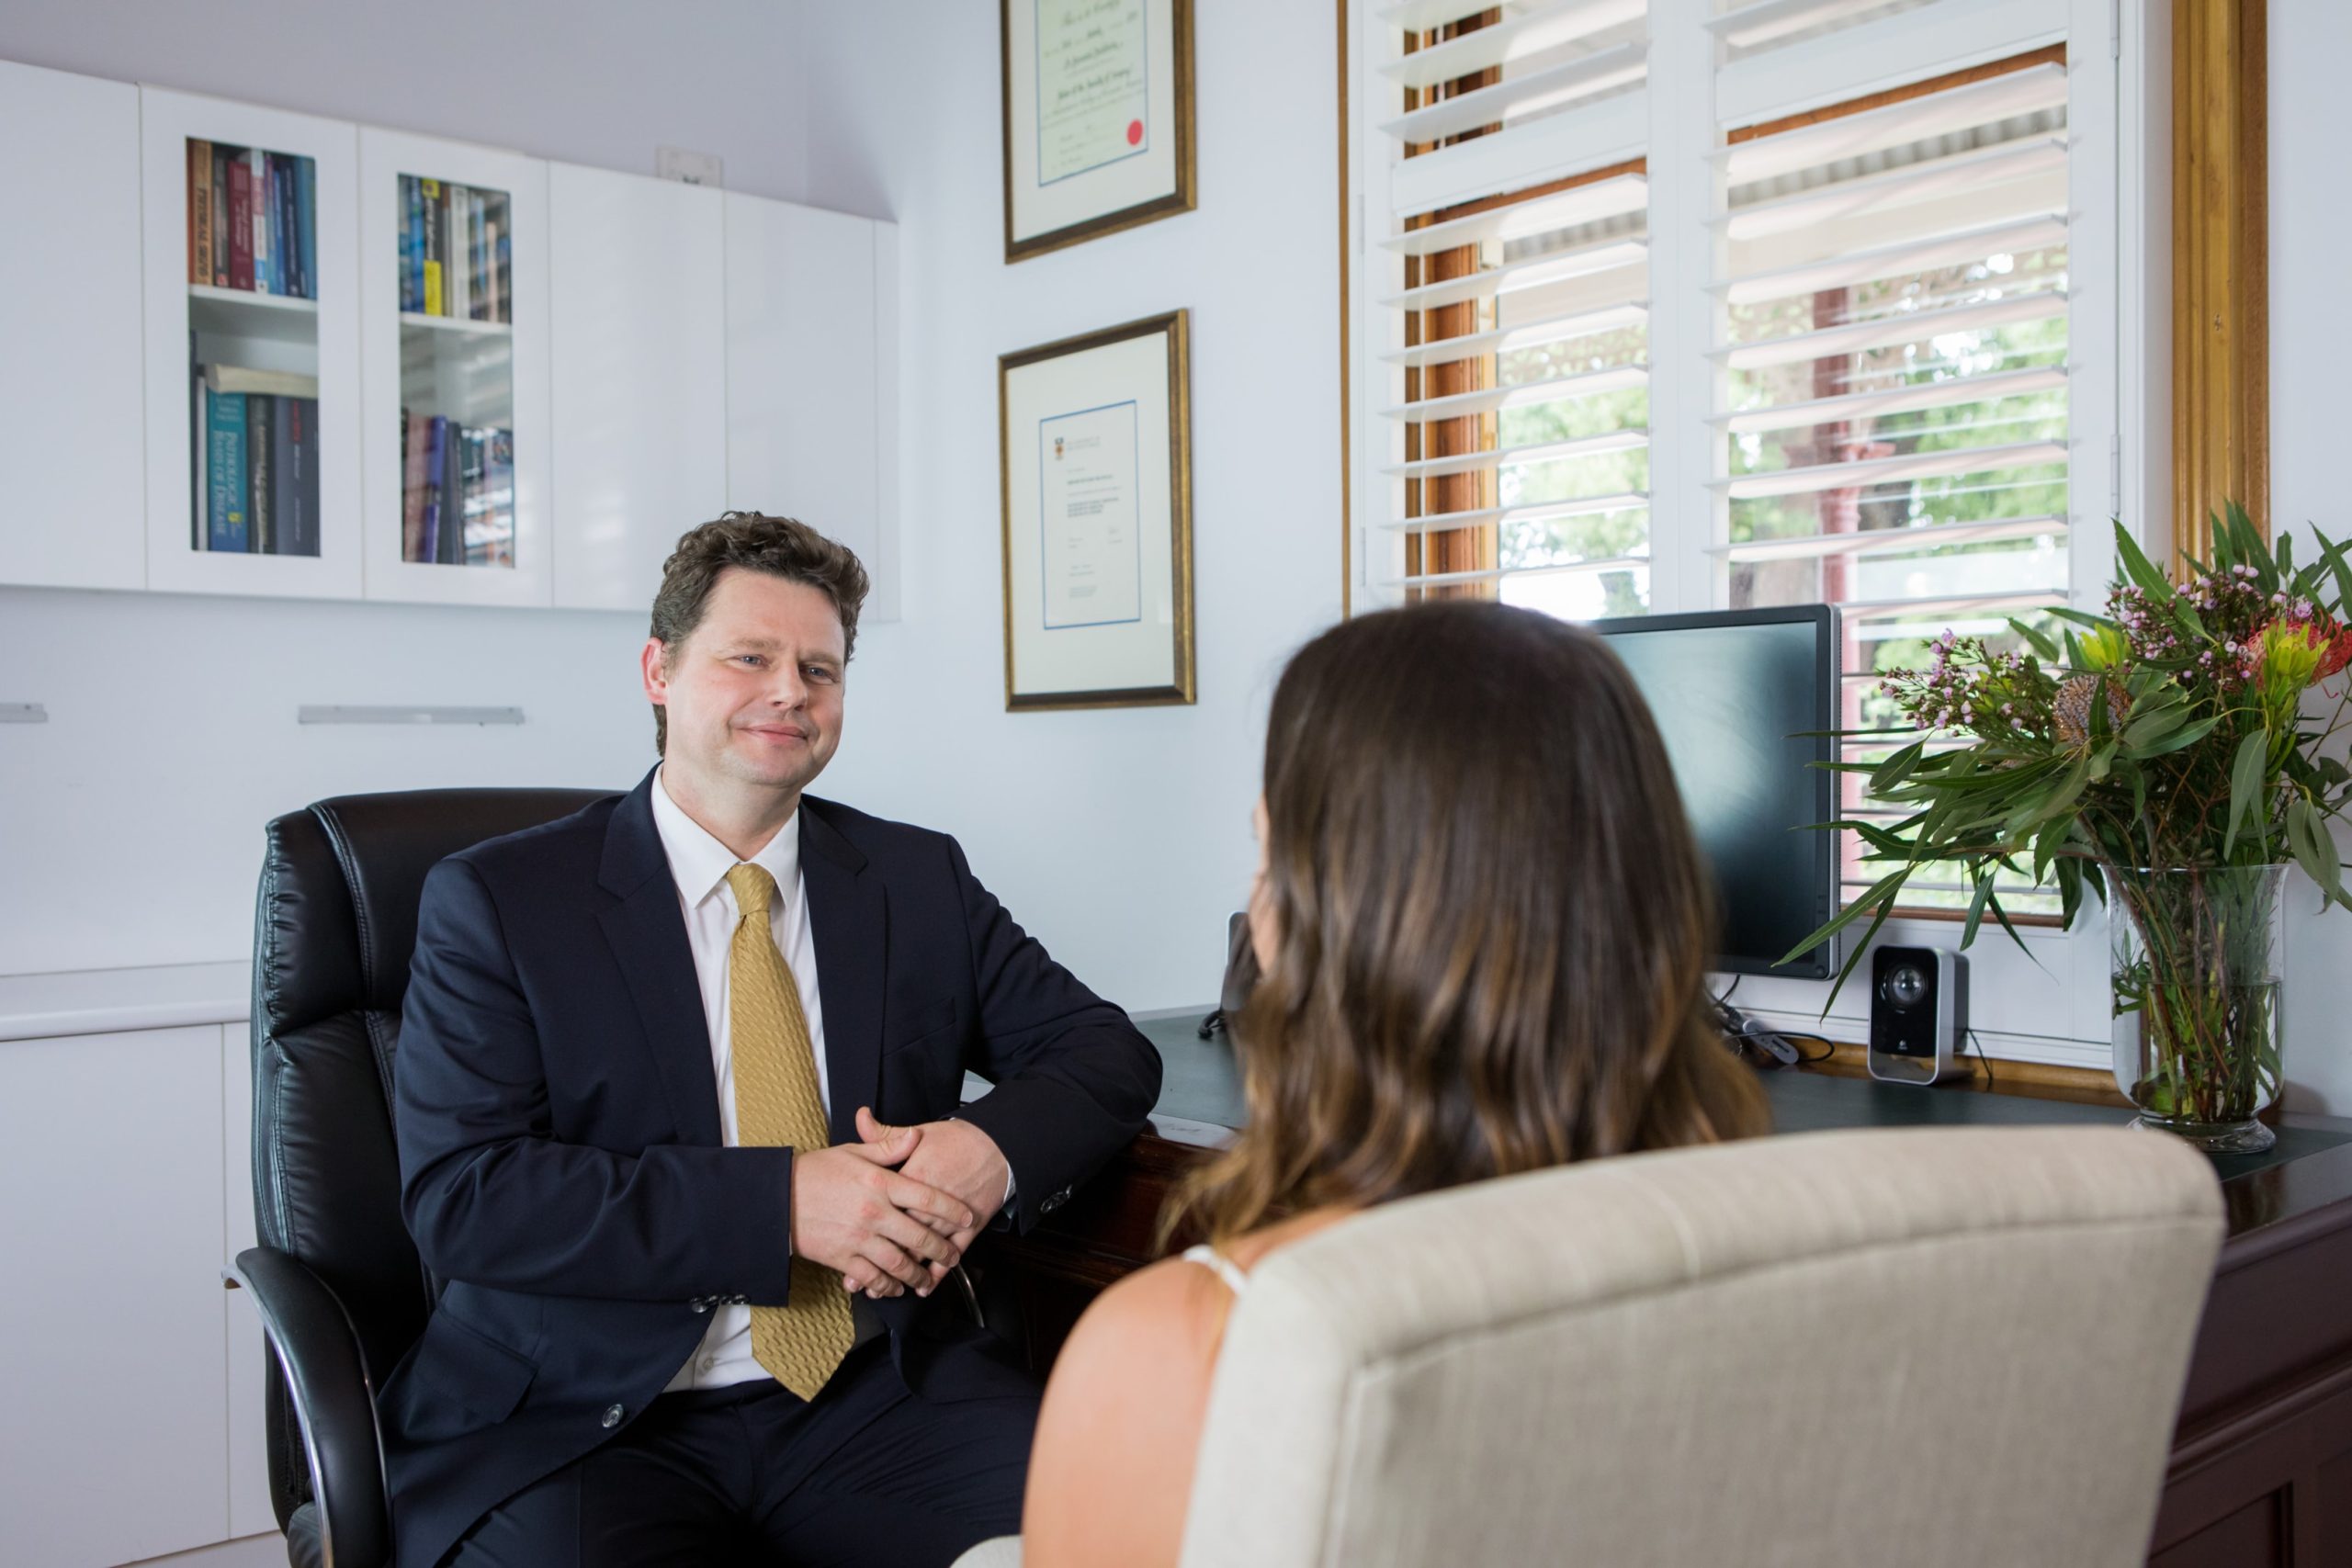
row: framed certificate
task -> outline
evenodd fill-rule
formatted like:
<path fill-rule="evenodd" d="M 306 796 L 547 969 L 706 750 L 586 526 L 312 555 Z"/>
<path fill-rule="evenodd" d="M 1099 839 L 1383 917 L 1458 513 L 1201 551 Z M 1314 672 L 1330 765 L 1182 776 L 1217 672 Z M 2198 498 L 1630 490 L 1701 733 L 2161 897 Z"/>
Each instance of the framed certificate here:
<path fill-rule="evenodd" d="M 1001 356 L 1000 383 L 1006 696 L 1008 711 L 1193 703 L 1194 697 L 1187 313 L 1182 310 Z"/>
<path fill-rule="evenodd" d="M 1009 263 L 1194 208 L 1192 0 L 1001 0 L 1005 252 Z"/>

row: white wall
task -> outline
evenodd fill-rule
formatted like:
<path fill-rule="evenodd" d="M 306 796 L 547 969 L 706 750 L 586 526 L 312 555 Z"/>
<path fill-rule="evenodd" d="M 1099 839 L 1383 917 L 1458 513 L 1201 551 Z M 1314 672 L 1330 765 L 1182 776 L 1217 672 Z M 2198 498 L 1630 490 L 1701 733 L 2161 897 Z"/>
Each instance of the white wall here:
<path fill-rule="evenodd" d="M 1132 1008 L 1191 1005 L 1215 992 L 1225 915 L 1244 890 L 1263 702 L 1283 654 L 1338 612 L 1340 590 L 1334 37 L 1328 6 L 1200 8 L 1200 211 L 1009 268 L 1001 263 L 996 7 L 978 0 L 870 0 L 854 7 L 770 0 L 330 6 L 289 0 L 115 0 L 0 7 L 0 57 L 518 147 L 530 153 L 648 171 L 658 141 L 719 153 L 729 186 L 901 221 L 903 623 L 863 630 L 843 750 L 820 790 L 879 812 L 956 831 L 981 877 L 1090 984 Z M 629 784 L 652 760 L 632 667 L 643 617 L 0 591 L 0 700 L 45 702 L 52 722 L 0 730 L 0 974 L 244 957 L 262 823 L 328 793 L 469 784 Z M 1014 717 L 1002 713 L 995 362 L 998 353 L 1183 305 L 1193 309 L 1198 706 Z M 521 729 L 300 728 L 298 703 L 521 705 Z"/>
<path fill-rule="evenodd" d="M 2312 525 L 2339 541 L 2352 536 L 2352 509 L 2342 480 L 2341 443 L 2346 367 L 2352 365 L 2352 315 L 2342 288 L 2344 258 L 2352 253 L 2352 211 L 2344 201 L 2342 149 L 2352 142 L 2352 99 L 2343 90 L 2341 64 L 2352 56 L 2352 10 L 2336 0 L 2269 0 L 2269 207 L 2272 489 L 2274 524 L 2298 535 Z M 2339 909 L 2315 919 L 2298 909 L 2289 923 L 2286 1067 L 2293 1107 L 2352 1116 L 2352 915 Z"/>
<path fill-rule="evenodd" d="M 897 219 L 901 232 L 902 623 L 862 633 L 844 747 L 826 782 L 843 799 L 956 832 L 982 878 L 1085 979 L 1133 1009 L 1190 1005 L 1213 998 L 1223 960 L 1224 919 L 1245 893 L 1264 704 L 1286 653 L 1339 614 L 1340 590 L 1336 34 L 1329 5 L 1197 6 L 1199 210 L 1013 265 L 1002 263 L 997 6 L 976 0 L 869 0 L 811 12 L 807 39 L 812 135 L 806 200 Z M 996 356 L 1001 353 L 1181 307 L 1192 310 L 1194 510 L 1200 696 L 1196 706 L 1054 715 L 1003 713 Z"/>

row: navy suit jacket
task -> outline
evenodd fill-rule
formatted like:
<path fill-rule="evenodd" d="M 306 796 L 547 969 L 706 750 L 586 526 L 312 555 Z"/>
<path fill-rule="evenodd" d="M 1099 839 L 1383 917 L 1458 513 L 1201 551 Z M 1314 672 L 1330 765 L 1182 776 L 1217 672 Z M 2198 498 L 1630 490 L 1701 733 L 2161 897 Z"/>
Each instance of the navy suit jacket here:
<path fill-rule="evenodd" d="M 723 1147 L 711 1050 L 679 901 L 650 811 L 651 774 L 633 791 L 546 826 L 483 842 L 438 863 L 427 877 L 396 1061 L 395 1117 L 406 1221 L 440 1295 L 419 1342 L 386 1381 L 379 1402 L 400 1568 L 430 1568 L 482 1514 L 521 1488 L 589 1452 L 640 1414 L 699 1346 L 714 1298 L 777 1305 L 788 1299 L 791 1149 Z M 806 797 L 799 811 L 800 861 L 819 967 L 833 1141 L 853 1142 L 857 1106 L 900 1125 L 957 1115 L 989 1132 L 1008 1159 L 1018 1187 L 1010 1223 L 1024 1231 L 1140 1130 L 1159 1089 L 1159 1056 L 1124 1015 L 1058 966 L 976 879 L 953 839 Z M 911 1295 L 876 1305 L 909 1384 L 928 1400 L 1002 1388 L 973 1363 L 991 1344 L 977 1328 L 945 1333 Z M 967 1068 L 995 1085 L 985 1097 L 958 1108 Z"/>

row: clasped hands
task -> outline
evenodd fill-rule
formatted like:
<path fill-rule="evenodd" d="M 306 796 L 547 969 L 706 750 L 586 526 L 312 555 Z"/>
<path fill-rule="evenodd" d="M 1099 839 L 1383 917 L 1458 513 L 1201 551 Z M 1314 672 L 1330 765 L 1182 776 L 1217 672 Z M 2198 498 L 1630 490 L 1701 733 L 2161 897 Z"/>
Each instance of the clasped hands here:
<path fill-rule="evenodd" d="M 881 1123 L 863 1106 L 855 1114 L 860 1141 L 797 1156 L 793 1163 L 790 1224 L 795 1254 L 841 1274 L 846 1289 L 881 1299 L 911 1291 L 923 1297 L 955 1267 L 976 1235 L 994 1218 L 1004 1199 L 1010 1168 L 992 1137 L 967 1121 L 945 1121 L 899 1127 Z"/>

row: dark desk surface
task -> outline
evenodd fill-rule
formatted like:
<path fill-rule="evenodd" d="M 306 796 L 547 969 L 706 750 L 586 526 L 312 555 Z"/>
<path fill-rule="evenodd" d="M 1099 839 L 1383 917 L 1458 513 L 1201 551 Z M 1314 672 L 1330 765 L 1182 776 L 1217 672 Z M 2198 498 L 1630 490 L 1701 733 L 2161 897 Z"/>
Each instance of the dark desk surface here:
<path fill-rule="evenodd" d="M 1794 1070 L 1760 1073 L 1770 1098 L 1776 1132 L 1804 1132 L 1850 1128 L 2052 1124 L 2123 1125 L 2132 1119 L 2126 1110 L 1948 1086 L 1928 1089 Z M 2211 1156 L 2229 1205 L 2231 1240 L 2352 1197 L 2352 1121 L 2288 1116 L 2278 1128 L 2278 1145 L 2260 1156 Z M 1165 1078 L 1153 1120 L 1160 1136 L 1173 1143 L 1215 1146 L 1242 1122 L 1244 1111 L 1236 1065 L 1224 1035 L 1202 1041 L 1196 1028 L 1200 1012 L 1136 1021 L 1162 1055 Z"/>

